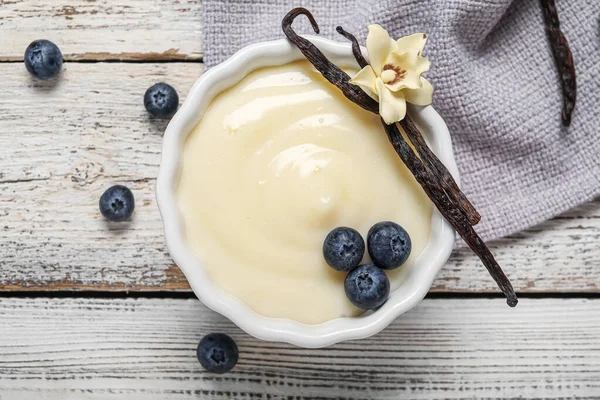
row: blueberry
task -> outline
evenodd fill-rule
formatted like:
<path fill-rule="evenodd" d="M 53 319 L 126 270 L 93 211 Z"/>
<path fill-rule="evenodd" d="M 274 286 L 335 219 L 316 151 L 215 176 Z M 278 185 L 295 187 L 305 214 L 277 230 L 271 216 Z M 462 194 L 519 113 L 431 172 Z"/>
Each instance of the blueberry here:
<path fill-rule="evenodd" d="M 144 105 L 146 109 L 152 116 L 160 118 L 169 118 L 173 116 L 177 110 L 179 103 L 179 98 L 175 89 L 170 85 L 161 82 L 152 86 L 145 92 L 144 99 Z"/>
<path fill-rule="evenodd" d="M 365 243 L 359 232 L 351 228 L 345 227 L 338 227 L 331 231 L 326 237 L 323 246 L 323 254 L 326 261 L 329 266 L 338 271 L 342 271 L 347 272 L 358 266 L 364 256 L 365 250 Z"/>
<path fill-rule="evenodd" d="M 127 187 L 120 185 L 115 185 L 106 190 L 101 197 L 99 204 L 102 215 L 108 220 L 116 222 L 123 221 L 129 218 L 133 213 L 135 206 L 135 200 L 132 192 Z"/>
<path fill-rule="evenodd" d="M 33 77 L 43 80 L 51 79 L 59 74 L 63 63 L 63 57 L 61 52 L 55 44 L 47 40 L 36 40 L 29 45 L 26 50 L 24 56 L 24 60 L 26 68 Z"/>
<path fill-rule="evenodd" d="M 239 356 L 238 348 L 234 340 L 226 334 L 220 333 L 211 333 L 202 338 L 197 349 L 197 356 L 199 361 L 203 368 L 212 373 L 222 374 L 230 371 L 237 363 Z"/>
<path fill-rule="evenodd" d="M 396 223 L 388 221 L 376 223 L 369 231 L 367 237 L 367 246 L 370 257 L 377 266 L 383 269 L 389 270 L 397 268 L 406 262 L 411 252 L 412 245 L 411 240 L 406 230 Z"/>
<path fill-rule="evenodd" d="M 346 295 L 351 302 L 356 306 L 362 309 L 368 310 L 376 308 L 382 305 L 387 300 L 390 290 L 390 283 L 388 278 L 384 271 L 372 264 L 366 264 L 358 267 L 351 271 L 347 276 L 344 283 L 344 287 Z"/>

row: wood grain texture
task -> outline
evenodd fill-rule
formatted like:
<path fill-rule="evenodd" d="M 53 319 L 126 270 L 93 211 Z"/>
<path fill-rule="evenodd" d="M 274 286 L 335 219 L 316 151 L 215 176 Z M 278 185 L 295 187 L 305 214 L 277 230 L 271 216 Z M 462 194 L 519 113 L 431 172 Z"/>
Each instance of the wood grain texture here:
<path fill-rule="evenodd" d="M 428 299 L 374 338 L 341 344 L 325 350 L 306 350 L 282 344 L 259 342 L 193 299 L 33 299 L 0 297 L 0 400 L 126 399 L 130 400 L 251 398 L 446 399 L 600 399 L 600 299 L 522 299 L 517 309 L 509 309 L 501 299 Z M 0 268 L 0 291 L 57 290 L 132 291 L 190 291 L 184 276 L 171 261 L 163 241 L 162 225 L 153 194 L 165 122 L 149 119 L 141 101 L 145 89 L 159 80 L 175 85 L 182 99 L 202 71 L 202 0 L 0 0 Z M 599 292 L 598 268 L 600 257 L 600 201 L 595 201 L 535 228 L 491 244 L 492 249 L 520 292 Z M 2 63 L 22 60 L 24 51 L 32 39 L 46 38 L 58 43 L 67 61 L 129 60 L 146 63 L 66 63 L 60 80 L 42 83 L 31 80 L 21 63 Z M 465 250 L 457 250 L 432 287 L 432 292 L 496 292 L 495 285 L 475 256 Z M 233 373 L 218 377 L 202 371 L 195 357 L 195 348 L 202 335 L 216 330 L 230 333 L 240 345 L 241 359 Z M 99 216 L 97 201 L 104 189 L 117 182 L 133 188 L 137 208 L 132 222 L 110 225 Z M 152 61 L 194 61 L 190 63 L 151 63 Z"/>
<path fill-rule="evenodd" d="M 569 299 L 523 300 L 518 309 L 510 309 L 496 300 L 426 300 L 374 338 L 339 344 L 328 349 L 306 350 L 283 344 L 261 342 L 243 333 L 222 317 L 208 310 L 196 300 L 136 299 L 10 299 L 0 299 L 0 335 L 0 399 L 146 399 L 289 398 L 409 399 L 422 400 L 451 399 L 598 399 L 600 395 L 600 322 L 591 316 L 600 314 L 600 300 Z M 195 357 L 195 348 L 202 335 L 219 330 L 233 336 L 240 348 L 240 362 L 232 373 L 216 376 L 203 372 Z"/>
<path fill-rule="evenodd" d="M 163 241 L 162 224 L 155 202 L 154 185 L 160 159 L 162 136 L 167 122 L 149 118 L 143 106 L 143 94 L 148 87 L 159 81 L 171 83 L 183 98 L 202 71 L 202 64 L 193 63 L 159 64 L 86 64 L 74 63 L 66 65 L 60 79 L 54 82 L 33 82 L 21 64 L 1 64 L 0 99 L 0 149 L 0 261 L 0 285 L 6 290 L 40 288 L 48 289 L 87 288 L 102 290 L 139 289 L 147 286 L 167 290 L 174 284 L 186 288 L 185 281 L 167 254 Z M 98 200 L 105 189 L 116 183 L 124 184 L 132 189 L 136 198 L 135 217 L 131 223 L 108 224 L 98 212 Z"/>
<path fill-rule="evenodd" d="M 138 64 L 68 63 L 59 81 L 42 83 L 31 80 L 22 64 L 1 64 L 0 97 L 0 232 L 0 290 L 189 290 L 186 280 L 171 260 L 164 245 L 161 222 L 154 198 L 155 179 L 160 159 L 161 141 L 166 122 L 149 119 L 143 107 L 142 96 L 147 87 L 158 81 L 167 81 L 177 88 L 183 101 L 187 91 L 201 73 L 203 65 L 195 63 Z M 595 201 L 532 229 L 491 244 L 491 248 L 520 292 L 598 292 L 600 284 L 596 268 L 600 259 L 600 201 Z M 455 253 L 434 284 L 432 292 L 496 292 L 496 286 L 476 257 L 465 249 Z M 104 189 L 118 182 L 134 189 L 137 207 L 132 223 L 108 224 L 99 215 L 97 202 Z"/>
<path fill-rule="evenodd" d="M 581 293 L 585 292 L 596 293 L 600 290 L 600 278 L 597 272 L 600 261 L 600 199 L 596 199 L 530 229 L 490 243 L 490 248 L 519 291 L 533 293 Z M 449 262 L 438 276 L 435 285 L 435 291 L 496 291 L 487 273 L 468 249 L 462 249 L 454 252 Z"/>
<path fill-rule="evenodd" d="M 126 1 L 112 0 L 73 0 L 51 1 L 27 0 L 0 0 L 0 61 L 22 60 L 25 49 L 35 39 L 47 39 L 56 43 L 61 49 L 66 60 L 200 60 L 202 56 L 202 2 L 198 0 L 130 0 Z"/>

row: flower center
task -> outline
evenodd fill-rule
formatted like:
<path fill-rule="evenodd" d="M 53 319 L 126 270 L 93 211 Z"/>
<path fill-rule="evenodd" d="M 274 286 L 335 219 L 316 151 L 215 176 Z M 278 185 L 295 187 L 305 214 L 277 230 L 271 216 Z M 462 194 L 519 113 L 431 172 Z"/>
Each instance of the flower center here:
<path fill-rule="evenodd" d="M 383 70 L 380 76 L 383 82 L 387 84 L 395 84 L 401 81 L 406 75 L 407 71 L 391 64 L 386 64 L 383 66 Z"/>
<path fill-rule="evenodd" d="M 384 83 L 388 83 L 394 80 L 396 76 L 396 73 L 392 70 L 385 70 L 381 72 L 381 77 L 384 82 Z"/>

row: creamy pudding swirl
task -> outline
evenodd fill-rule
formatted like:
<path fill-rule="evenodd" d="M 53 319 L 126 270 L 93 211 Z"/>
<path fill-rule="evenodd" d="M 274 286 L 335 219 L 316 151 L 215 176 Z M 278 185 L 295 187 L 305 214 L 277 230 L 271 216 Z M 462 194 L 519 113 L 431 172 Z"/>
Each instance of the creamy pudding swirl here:
<path fill-rule="evenodd" d="M 324 238 L 332 228 L 351 225 L 365 237 L 369 228 L 378 221 L 391 220 L 403 226 L 411 236 L 413 247 L 411 256 L 402 268 L 387 272 L 393 290 L 402 283 L 402 271 L 414 263 L 428 242 L 433 205 L 397 156 L 376 116 L 363 110 L 346 99 L 305 61 L 287 65 L 257 70 L 230 89 L 216 97 L 186 142 L 178 191 L 178 202 L 185 221 L 186 239 L 210 277 L 224 291 L 243 301 L 260 315 L 287 318 L 309 324 L 321 323 L 335 318 L 359 315 L 362 311 L 352 305 L 344 293 L 344 274 L 328 267 L 321 252 Z"/>

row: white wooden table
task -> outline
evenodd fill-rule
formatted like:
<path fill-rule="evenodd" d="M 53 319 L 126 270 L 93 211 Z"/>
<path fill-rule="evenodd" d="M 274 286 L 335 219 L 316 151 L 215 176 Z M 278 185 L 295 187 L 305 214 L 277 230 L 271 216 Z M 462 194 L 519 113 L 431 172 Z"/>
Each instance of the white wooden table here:
<path fill-rule="evenodd" d="M 324 350 L 307 350 L 255 340 L 198 302 L 165 248 L 154 192 L 164 123 L 148 119 L 141 100 L 145 89 L 159 80 L 174 84 L 182 97 L 202 72 L 202 3 L 198 0 L 51 0 L 0 0 L 0 399 L 138 399 L 247 398 L 462 399 L 505 398 L 599 399 L 600 391 L 600 201 L 590 203 L 532 229 L 491 244 L 494 253 L 512 279 L 522 299 L 517 309 L 508 309 L 484 268 L 469 251 L 457 251 L 437 279 L 428 299 L 372 339 L 340 344 Z M 212 330 L 230 333 L 240 345 L 241 359 L 235 371 L 222 377 L 204 373 L 194 356 L 198 339 Z M 57 42 L 67 59 L 60 79 L 54 83 L 37 83 L 28 76 L 21 59 L 29 42 L 40 37 Z M 121 229 L 110 228 L 98 213 L 97 202 L 104 189 L 118 182 L 133 188 L 138 204 L 133 222 Z"/>

